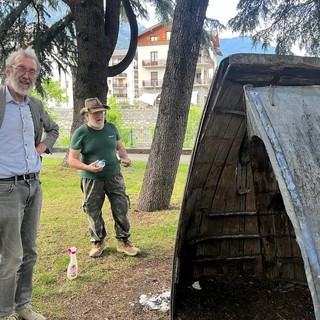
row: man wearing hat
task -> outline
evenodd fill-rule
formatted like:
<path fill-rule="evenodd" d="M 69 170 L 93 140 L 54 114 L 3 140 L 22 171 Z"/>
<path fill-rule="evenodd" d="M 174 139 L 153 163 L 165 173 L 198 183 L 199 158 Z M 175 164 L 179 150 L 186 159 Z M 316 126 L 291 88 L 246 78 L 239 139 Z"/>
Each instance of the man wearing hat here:
<path fill-rule="evenodd" d="M 89 228 L 91 239 L 93 245 L 89 255 L 92 257 L 99 257 L 105 249 L 105 238 L 107 234 L 103 217 L 102 216 L 102 209 L 106 194 L 110 202 L 112 214 L 115 224 L 115 234 L 118 241 L 117 250 L 130 256 L 135 256 L 141 251 L 134 246 L 129 239 L 130 235 L 130 223 L 128 217 L 129 203 L 129 198 L 126 194 L 124 180 L 120 170 L 120 161 L 123 166 L 130 166 L 131 162 L 129 158 L 126 150 L 120 139 L 120 135 L 115 125 L 106 121 L 105 113 L 109 106 L 103 105 L 98 98 L 88 98 L 79 113 L 86 118 L 86 124 L 84 124 L 75 131 L 71 139 L 69 156 L 68 160 L 69 166 L 80 170 L 81 188 L 83 195 L 83 210 L 88 216 Z M 118 155 L 121 158 L 119 163 Z"/>

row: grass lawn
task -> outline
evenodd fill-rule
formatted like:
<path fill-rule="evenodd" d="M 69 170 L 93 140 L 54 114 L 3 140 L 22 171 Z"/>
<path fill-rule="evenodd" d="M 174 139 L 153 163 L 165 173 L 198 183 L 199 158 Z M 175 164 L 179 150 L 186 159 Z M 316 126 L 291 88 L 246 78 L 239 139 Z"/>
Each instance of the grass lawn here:
<path fill-rule="evenodd" d="M 76 170 L 60 166 L 63 158 L 56 158 L 44 157 L 43 162 L 44 167 L 41 174 L 41 179 L 44 193 L 42 214 L 40 224 L 38 243 L 38 261 L 35 268 L 34 281 L 33 304 L 42 312 L 54 319 L 65 318 L 66 311 L 63 307 L 63 300 L 71 294 L 75 295 L 86 288 L 97 279 L 109 282 L 115 281 L 115 274 L 120 271 L 127 271 L 140 261 L 139 259 L 131 258 L 122 259 L 123 255 L 116 252 L 116 241 L 114 235 L 113 223 L 108 200 L 104 206 L 103 213 L 107 226 L 108 238 L 107 245 L 109 249 L 108 264 L 104 263 L 102 259 L 92 259 L 88 255 L 91 246 L 89 241 L 87 223 L 87 217 L 81 210 L 82 195 L 79 184 L 79 175 Z M 128 194 L 131 200 L 130 218 L 131 224 L 131 239 L 141 250 L 141 259 L 151 260 L 171 256 L 173 251 L 179 214 L 189 165 L 181 163 L 179 169 L 171 202 L 172 209 L 150 213 L 137 211 L 136 206 L 146 166 L 145 162 L 134 161 L 131 167 L 122 169 L 126 184 Z M 79 277 L 75 280 L 71 281 L 66 278 L 66 271 L 69 261 L 67 250 L 74 245 L 77 249 L 77 256 L 79 267 Z"/>

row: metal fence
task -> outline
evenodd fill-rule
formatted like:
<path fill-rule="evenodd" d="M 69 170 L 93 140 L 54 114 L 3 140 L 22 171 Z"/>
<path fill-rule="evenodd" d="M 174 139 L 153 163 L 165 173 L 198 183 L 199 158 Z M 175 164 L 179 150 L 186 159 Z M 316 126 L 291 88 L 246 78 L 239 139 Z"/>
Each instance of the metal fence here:
<path fill-rule="evenodd" d="M 152 141 L 154 134 L 154 128 L 144 129 L 127 128 L 123 128 L 120 130 L 121 139 L 124 144 L 127 148 L 151 148 Z M 57 147 L 68 147 L 70 140 L 70 130 L 62 127 L 60 130 L 60 135 L 58 140 L 55 145 Z M 193 148 L 197 132 L 195 129 L 190 132 L 188 131 L 185 136 L 184 146 L 182 147 L 188 149 Z"/>

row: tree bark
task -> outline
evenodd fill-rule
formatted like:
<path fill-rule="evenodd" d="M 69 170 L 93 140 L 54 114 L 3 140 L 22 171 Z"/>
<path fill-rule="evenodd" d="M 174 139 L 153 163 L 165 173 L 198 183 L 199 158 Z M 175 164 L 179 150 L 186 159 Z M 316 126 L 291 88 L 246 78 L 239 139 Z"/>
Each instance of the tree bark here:
<path fill-rule="evenodd" d="M 120 1 L 112 0 L 108 2 L 119 3 L 114 8 L 112 19 L 108 20 L 108 23 L 105 27 L 105 21 L 110 15 L 111 11 L 105 12 L 103 5 L 103 0 L 73 0 L 69 4 L 75 20 L 78 55 L 77 64 L 74 87 L 74 105 L 73 118 L 70 135 L 83 123 L 83 116 L 80 115 L 80 111 L 84 104 L 84 100 L 90 97 L 97 97 L 104 103 L 106 102 L 108 87 L 106 70 L 117 40 L 118 31 L 116 26 L 119 21 L 120 5 Z M 63 161 L 63 166 L 68 166 L 67 162 L 69 149 Z"/>
<path fill-rule="evenodd" d="M 168 209 L 169 207 L 181 154 L 186 130 L 195 73 L 200 47 L 203 29 L 203 25 L 208 4 L 208 0 L 200 0 L 196 1 L 184 0 L 177 0 L 174 16 L 171 37 L 167 59 L 167 65 L 164 77 L 157 121 L 155 130 L 155 134 L 151 148 L 143 183 L 138 202 L 138 209 L 145 211 L 152 211 Z"/>
<path fill-rule="evenodd" d="M 71 133 L 82 124 L 83 119 L 79 112 L 83 105 L 85 99 L 91 97 L 98 97 L 103 103 L 106 102 L 107 91 L 108 89 L 106 71 L 113 49 L 108 47 L 109 42 L 105 33 L 104 22 L 104 15 L 103 0 L 74 0 L 72 8 L 75 19 L 78 54 L 78 63 L 74 88 L 74 109 Z"/>

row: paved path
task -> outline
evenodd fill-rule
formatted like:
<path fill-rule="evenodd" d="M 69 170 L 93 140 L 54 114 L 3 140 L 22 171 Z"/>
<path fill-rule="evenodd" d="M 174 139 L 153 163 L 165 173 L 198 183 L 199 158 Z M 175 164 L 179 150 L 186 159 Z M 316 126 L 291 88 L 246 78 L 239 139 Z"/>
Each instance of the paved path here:
<path fill-rule="evenodd" d="M 147 162 L 149 155 L 150 154 L 138 153 L 129 153 L 129 156 L 131 160 L 141 161 L 145 161 Z M 51 155 L 48 155 L 44 154 L 44 157 L 59 157 L 64 158 L 66 153 L 64 152 L 55 152 Z M 191 155 L 187 155 L 183 154 L 182 156 L 181 154 L 180 161 L 182 163 L 190 163 Z"/>

